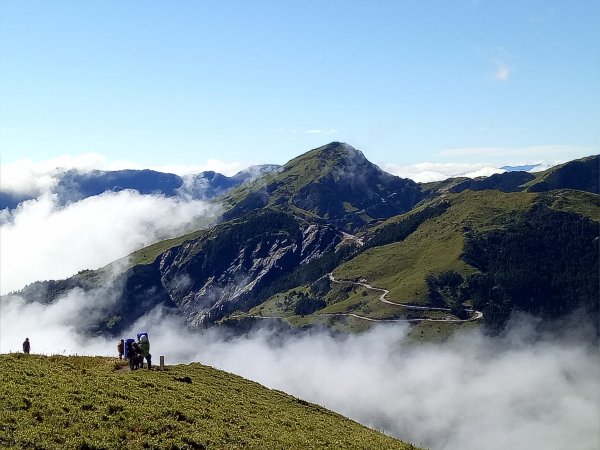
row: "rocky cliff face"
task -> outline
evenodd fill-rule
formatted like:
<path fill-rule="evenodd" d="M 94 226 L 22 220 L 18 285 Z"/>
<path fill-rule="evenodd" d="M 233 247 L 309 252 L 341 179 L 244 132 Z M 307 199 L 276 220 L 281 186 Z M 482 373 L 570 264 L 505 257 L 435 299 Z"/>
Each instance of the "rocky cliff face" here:
<path fill-rule="evenodd" d="M 37 282 L 24 289 L 18 294 L 28 301 L 52 303 L 73 292 L 93 300 L 95 321 L 80 321 L 77 328 L 82 332 L 119 336 L 140 317 L 159 306 L 168 312 L 182 313 L 191 327 L 206 326 L 237 310 L 247 310 L 256 305 L 261 291 L 282 276 L 327 253 L 333 253 L 342 239 L 342 234 L 329 224 L 307 222 L 289 214 L 267 208 L 249 214 L 242 219 L 221 224 L 193 239 L 188 240 L 165 251 L 149 264 L 137 264 L 123 271 L 106 268 L 99 271 L 85 271 L 66 280 Z"/>
<path fill-rule="evenodd" d="M 190 326 L 198 326 L 216 321 L 237 309 L 246 310 L 255 305 L 254 299 L 257 293 L 278 277 L 328 252 L 332 252 L 341 240 L 341 234 L 329 225 L 300 222 L 291 215 L 273 211 L 262 211 L 244 220 L 222 226 L 218 232 L 170 249 L 161 255 L 158 261 L 161 285 L 168 293 L 171 299 L 185 315 Z"/>

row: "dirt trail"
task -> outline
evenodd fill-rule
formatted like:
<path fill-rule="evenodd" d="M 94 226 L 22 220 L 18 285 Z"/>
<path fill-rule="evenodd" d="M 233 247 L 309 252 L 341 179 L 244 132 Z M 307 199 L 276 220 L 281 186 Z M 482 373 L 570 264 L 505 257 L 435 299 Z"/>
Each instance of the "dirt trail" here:
<path fill-rule="evenodd" d="M 365 281 L 336 280 L 331 272 L 327 275 L 332 283 L 348 283 L 364 287 L 371 290 L 381 292 L 379 299 L 382 303 L 398 306 L 411 310 L 430 311 L 438 311 L 451 312 L 450 308 L 419 306 L 395 302 L 386 298 L 389 293 L 389 290 L 372 286 Z M 472 315 L 467 319 L 454 319 L 450 318 L 436 319 L 425 318 L 405 319 L 376 319 L 352 313 L 324 313 L 320 315 L 339 316 L 350 316 L 364 320 L 380 322 L 421 322 L 425 321 L 455 323 L 468 322 L 478 320 L 483 317 L 483 313 L 472 309 L 466 309 Z"/>

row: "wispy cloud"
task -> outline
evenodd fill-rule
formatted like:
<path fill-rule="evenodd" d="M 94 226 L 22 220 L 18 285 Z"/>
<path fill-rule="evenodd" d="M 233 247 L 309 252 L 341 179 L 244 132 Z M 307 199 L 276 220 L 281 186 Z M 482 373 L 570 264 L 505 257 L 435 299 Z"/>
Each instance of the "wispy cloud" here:
<path fill-rule="evenodd" d="M 496 61 L 496 66 L 497 66 L 493 77 L 496 81 L 500 81 L 503 82 L 508 80 L 511 73 L 511 70 L 505 61 Z"/>
<path fill-rule="evenodd" d="M 552 9 L 547 9 L 547 10 L 530 14 L 528 17 L 528 21 L 535 23 L 544 23 L 552 21 L 555 18 L 556 14 L 556 10 Z"/>
<path fill-rule="evenodd" d="M 500 82 L 507 82 L 513 75 L 515 71 L 515 64 L 516 56 L 501 46 L 496 46 L 492 48 L 477 48 L 477 52 L 479 56 L 485 63 L 488 69 L 486 70 L 493 81 Z"/>
<path fill-rule="evenodd" d="M 330 129 L 323 130 L 325 129 L 313 129 L 304 131 L 304 133 L 311 134 L 334 134 L 339 132 L 339 130 L 330 128 Z"/>
<path fill-rule="evenodd" d="M 523 131 L 527 129 L 524 127 L 513 126 L 513 127 L 498 128 L 485 126 L 479 126 L 478 128 L 477 126 L 477 131 L 482 132 L 489 132 L 493 131 L 508 132 Z"/>
<path fill-rule="evenodd" d="M 335 134 L 339 132 L 339 130 L 337 129 L 332 128 L 324 129 L 318 128 L 310 129 L 302 131 L 298 131 L 298 129 L 289 129 L 287 130 L 280 128 L 276 130 L 276 132 L 281 133 L 286 132 L 293 133 L 316 134 Z"/>

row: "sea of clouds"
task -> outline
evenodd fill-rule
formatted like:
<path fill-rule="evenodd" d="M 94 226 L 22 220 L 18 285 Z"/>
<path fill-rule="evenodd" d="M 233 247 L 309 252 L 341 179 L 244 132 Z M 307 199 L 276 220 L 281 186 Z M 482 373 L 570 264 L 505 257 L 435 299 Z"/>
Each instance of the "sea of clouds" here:
<path fill-rule="evenodd" d="M 20 289 L 36 280 L 63 279 L 83 269 L 96 269 L 125 256 L 138 249 L 162 239 L 170 238 L 211 225 L 221 211 L 218 205 L 194 199 L 182 192 L 181 196 L 171 198 L 160 195 L 144 195 L 132 190 L 109 192 L 63 205 L 54 191 L 61 175 L 69 169 L 88 171 L 98 167 L 105 169 L 121 168 L 121 163 L 106 164 L 98 155 L 89 154 L 78 157 L 67 157 L 35 163 L 25 160 L 1 166 L 1 191 L 34 198 L 22 202 L 13 210 L 4 209 L 0 213 L 0 293 L 4 294 Z"/>
<path fill-rule="evenodd" d="M 492 165 L 488 163 L 440 163 L 426 162 L 416 164 L 404 165 L 393 163 L 386 163 L 381 166 L 382 169 L 390 173 L 403 178 L 408 178 L 420 183 L 424 183 L 440 181 L 454 177 L 465 177 L 469 178 L 486 177 L 496 174 L 506 172 L 505 166 L 497 165 Z M 555 162 L 542 161 L 530 165 L 534 166 L 532 171 L 543 171 L 559 163 Z"/>
<path fill-rule="evenodd" d="M 215 329 L 196 331 L 186 328 L 180 317 L 166 315 L 158 308 L 141 318 L 123 337 L 134 336 L 140 331 L 149 331 L 154 362 L 163 354 L 167 364 L 198 362 L 228 371 L 326 407 L 385 433 L 431 449 L 573 449 L 590 450 L 598 448 L 600 432 L 600 365 L 593 333 L 567 322 L 556 323 L 556 333 L 539 331 L 537 320 L 526 316 L 514 317 L 507 331 L 499 337 L 488 337 L 476 331 L 462 333 L 443 343 L 416 345 L 406 340 L 408 325 L 381 325 L 362 335 L 341 337 L 322 332 L 286 336 L 276 335 L 265 327 L 241 336 L 232 336 Z M 85 293 L 75 290 L 51 305 L 27 303 L 17 297 L 4 296 L 0 302 L 0 353 L 19 351 L 25 336 L 30 338 L 33 353 L 54 354 L 116 355 L 116 340 L 79 335 L 74 326 L 79 320 L 92 320 L 101 303 L 113 301 L 106 292 Z"/>
<path fill-rule="evenodd" d="M 216 330 L 197 331 L 186 329 L 181 318 L 165 315 L 159 307 L 142 317 L 126 335 L 134 336 L 140 330 L 149 331 L 155 362 L 163 354 L 168 364 L 197 361 L 217 367 L 327 407 L 384 432 L 432 449 L 598 449 L 600 430 L 600 359 L 595 334 L 567 321 L 554 324 L 555 332 L 539 331 L 539 324 L 532 317 L 514 317 L 508 330 L 499 337 L 489 337 L 474 331 L 461 334 L 442 344 L 413 345 L 406 341 L 407 326 L 399 324 L 380 326 L 358 336 L 337 337 L 321 332 L 276 337 L 267 329 L 258 329 L 244 336 L 232 337 Z M 129 191 L 108 193 L 59 207 L 51 190 L 57 171 L 49 169 L 27 179 L 17 177 L 23 192 L 35 192 L 36 198 L 5 214 L 0 230 L 0 290 L 5 294 L 33 281 L 68 277 L 79 270 L 98 268 L 160 238 L 171 237 L 212 223 L 219 207 L 190 199 L 142 195 Z M 15 295 L 4 295 L 0 301 L 0 353 L 19 351 L 26 335 L 31 340 L 33 353 L 60 354 L 116 355 L 116 340 L 80 335 L 75 325 L 94 320 L 103 307 L 115 301 L 119 293 L 103 289 L 85 293 L 76 289 L 49 305 L 27 302 Z"/>

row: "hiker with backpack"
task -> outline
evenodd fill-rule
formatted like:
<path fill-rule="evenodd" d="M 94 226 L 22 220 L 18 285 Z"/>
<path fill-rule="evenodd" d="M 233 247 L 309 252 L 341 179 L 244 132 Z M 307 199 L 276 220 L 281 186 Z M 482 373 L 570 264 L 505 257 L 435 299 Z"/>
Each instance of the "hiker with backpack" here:
<path fill-rule="evenodd" d="M 143 360 L 142 356 L 141 355 L 141 350 L 137 342 L 133 341 L 132 343 L 131 341 L 131 352 L 129 362 L 130 360 L 130 369 L 132 370 L 136 370 L 140 368 L 140 365 Z"/>
<path fill-rule="evenodd" d="M 141 368 L 143 368 L 143 361 L 145 357 L 147 363 L 147 367 L 149 371 L 151 368 L 151 362 L 150 345 L 147 333 L 139 333 L 138 336 L 138 346 L 140 350 L 140 358 Z"/>
<path fill-rule="evenodd" d="M 151 362 L 150 345 L 147 333 L 142 332 L 137 334 L 138 341 L 137 342 L 132 338 L 122 339 L 117 346 L 120 359 L 123 354 L 128 361 L 130 370 L 136 370 L 144 367 L 144 359 L 146 359 L 148 369 L 151 370 Z"/>
<path fill-rule="evenodd" d="M 126 339 L 124 344 L 125 348 L 125 354 L 124 352 L 125 357 L 128 361 L 130 370 L 134 370 L 134 363 L 137 363 L 137 357 L 133 344 L 136 342 L 132 339 Z"/>

